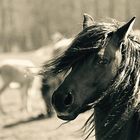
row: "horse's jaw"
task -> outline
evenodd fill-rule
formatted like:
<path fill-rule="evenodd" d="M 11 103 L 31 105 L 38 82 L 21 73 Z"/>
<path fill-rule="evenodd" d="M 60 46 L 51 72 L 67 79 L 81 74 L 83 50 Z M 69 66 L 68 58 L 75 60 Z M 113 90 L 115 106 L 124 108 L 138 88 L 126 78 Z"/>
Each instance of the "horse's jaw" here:
<path fill-rule="evenodd" d="M 83 113 L 91 109 L 93 107 L 91 105 L 88 105 L 84 106 L 80 108 L 75 109 L 73 112 L 67 113 L 61 113 L 57 112 L 57 116 L 58 118 L 63 120 L 70 121 L 76 119 L 78 115 L 79 116 L 82 112 Z"/>

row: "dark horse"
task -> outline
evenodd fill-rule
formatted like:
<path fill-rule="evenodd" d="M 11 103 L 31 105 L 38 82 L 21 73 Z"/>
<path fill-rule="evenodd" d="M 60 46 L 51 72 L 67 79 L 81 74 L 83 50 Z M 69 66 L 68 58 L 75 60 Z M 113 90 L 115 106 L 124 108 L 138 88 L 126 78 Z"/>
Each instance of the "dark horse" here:
<path fill-rule="evenodd" d="M 128 23 L 112 22 L 114 23 L 98 23 L 94 22 L 91 16 L 85 14 L 84 16 L 83 29 L 77 36 L 63 55 L 62 55 L 44 66 L 44 75 L 49 74 L 55 75 L 68 72 L 63 82 L 54 93 L 52 97 L 52 102 L 55 109 L 59 118 L 65 120 L 70 121 L 74 119 L 81 113 L 85 111 L 90 109 L 94 109 L 93 114 L 89 118 L 85 124 L 84 129 L 83 129 L 87 136 L 86 139 L 95 129 L 95 136 L 97 140 L 140 140 L 140 97 L 139 99 L 140 91 L 140 42 L 138 37 L 134 35 L 134 31 L 132 29 L 135 19 L 135 17 L 131 19 Z"/>

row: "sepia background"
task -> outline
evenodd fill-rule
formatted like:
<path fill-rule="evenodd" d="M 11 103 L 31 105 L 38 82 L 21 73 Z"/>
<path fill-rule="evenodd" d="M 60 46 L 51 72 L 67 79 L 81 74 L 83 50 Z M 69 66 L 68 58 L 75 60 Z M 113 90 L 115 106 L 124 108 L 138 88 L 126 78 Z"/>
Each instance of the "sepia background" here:
<path fill-rule="evenodd" d="M 0 51 L 3 52 L 13 51 L 17 50 L 22 51 L 26 51 L 36 49 L 47 44 L 51 41 L 51 35 L 55 33 L 55 32 L 59 32 L 68 37 L 75 35 L 81 28 L 82 20 L 82 16 L 84 12 L 91 14 L 96 21 L 103 18 L 114 18 L 120 21 L 125 21 L 129 19 L 133 16 L 137 16 L 136 27 L 139 28 L 140 22 L 140 13 L 139 15 L 140 10 L 139 5 L 140 7 L 140 1 L 136 0 L 132 1 L 133 0 L 58 0 L 60 1 L 54 0 L 0 0 Z"/>
<path fill-rule="evenodd" d="M 103 21 L 106 19 L 112 18 L 121 21 L 126 21 L 130 19 L 134 16 L 136 16 L 136 22 L 134 28 L 138 30 L 140 27 L 140 0 L 73 0 L 0 0 L 0 61 L 8 59 L 28 59 L 35 63 L 36 67 L 40 67 L 45 60 L 51 59 L 54 51 L 58 51 L 56 48 L 63 46 L 65 47 L 68 46 L 72 39 L 77 33 L 81 31 L 82 27 L 83 13 L 87 13 L 93 16 L 94 20 L 99 21 Z M 35 121 L 30 121 L 22 124 L 22 120 L 28 120 L 28 118 L 33 117 L 43 112 L 44 108 L 44 104 L 42 100 L 41 95 L 36 95 L 32 100 L 32 105 L 34 110 L 29 114 L 26 112 L 20 112 L 19 108 L 20 104 L 19 89 L 12 89 L 8 88 L 2 95 L 2 105 L 6 112 L 6 114 L 0 113 L 0 140 L 64 140 L 82 140 L 83 138 L 78 131 L 80 129 L 91 113 L 90 111 L 79 116 L 76 120 L 58 128 L 62 123 L 64 121 L 58 120 L 55 114 L 52 118 Z M 9 127 L 5 127 L 10 124 L 14 124 Z M 62 41 L 63 39 L 67 42 Z"/>

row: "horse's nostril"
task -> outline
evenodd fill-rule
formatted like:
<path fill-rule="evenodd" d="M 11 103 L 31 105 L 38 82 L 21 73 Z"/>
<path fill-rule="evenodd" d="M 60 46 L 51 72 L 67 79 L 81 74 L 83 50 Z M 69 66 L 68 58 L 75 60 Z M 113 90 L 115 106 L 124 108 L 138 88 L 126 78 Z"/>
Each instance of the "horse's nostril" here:
<path fill-rule="evenodd" d="M 73 101 L 73 97 L 71 93 L 68 93 L 64 100 L 64 105 L 68 107 L 69 106 L 71 105 Z"/>

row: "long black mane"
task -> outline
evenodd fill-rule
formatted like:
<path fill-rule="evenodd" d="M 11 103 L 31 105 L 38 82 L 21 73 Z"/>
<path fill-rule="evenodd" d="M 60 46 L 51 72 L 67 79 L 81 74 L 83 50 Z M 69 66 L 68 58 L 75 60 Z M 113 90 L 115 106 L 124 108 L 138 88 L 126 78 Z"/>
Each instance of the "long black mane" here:
<path fill-rule="evenodd" d="M 125 44 L 124 43 L 121 50 L 122 54 L 122 60 L 120 68 L 119 68 L 116 76 L 106 91 L 102 95 L 97 102 L 92 104 L 91 107 L 92 108 L 99 105 L 101 106 L 104 102 L 104 101 L 109 99 L 111 106 L 111 110 L 107 117 L 102 123 L 102 127 L 104 131 L 96 133 L 102 133 L 104 140 L 116 134 L 128 121 L 130 119 L 134 116 L 135 112 L 140 112 L 140 106 L 138 98 L 140 93 L 140 43 L 139 38 L 134 35 L 134 33 L 130 33 Z M 81 62 L 94 53 L 98 52 L 102 47 L 106 47 L 107 40 L 112 37 L 112 33 L 116 31 L 120 27 L 121 23 L 96 23 L 92 26 L 88 27 L 78 34 L 71 44 L 69 48 L 59 57 L 51 61 L 43 66 L 42 74 L 45 75 L 49 74 L 56 75 L 60 73 L 66 72 L 77 63 Z M 87 138 L 94 130 L 94 114 L 92 114 L 85 124 L 83 131 L 87 134 Z M 120 109 L 124 107 L 126 109 Z"/>
<path fill-rule="evenodd" d="M 84 58 L 88 55 L 92 53 L 92 52 L 97 50 L 101 48 L 103 43 L 105 43 L 106 35 L 107 34 L 114 31 L 118 28 L 117 25 L 113 24 L 108 24 L 105 23 L 101 24 L 97 24 L 88 28 L 87 28 L 78 34 L 70 45 L 68 49 L 59 57 L 54 59 L 49 62 L 48 62 L 43 66 L 43 70 L 41 73 L 45 74 L 44 75 L 49 73 L 50 74 L 57 74 L 68 70 L 76 63 L 82 62 L 82 58 Z"/>

